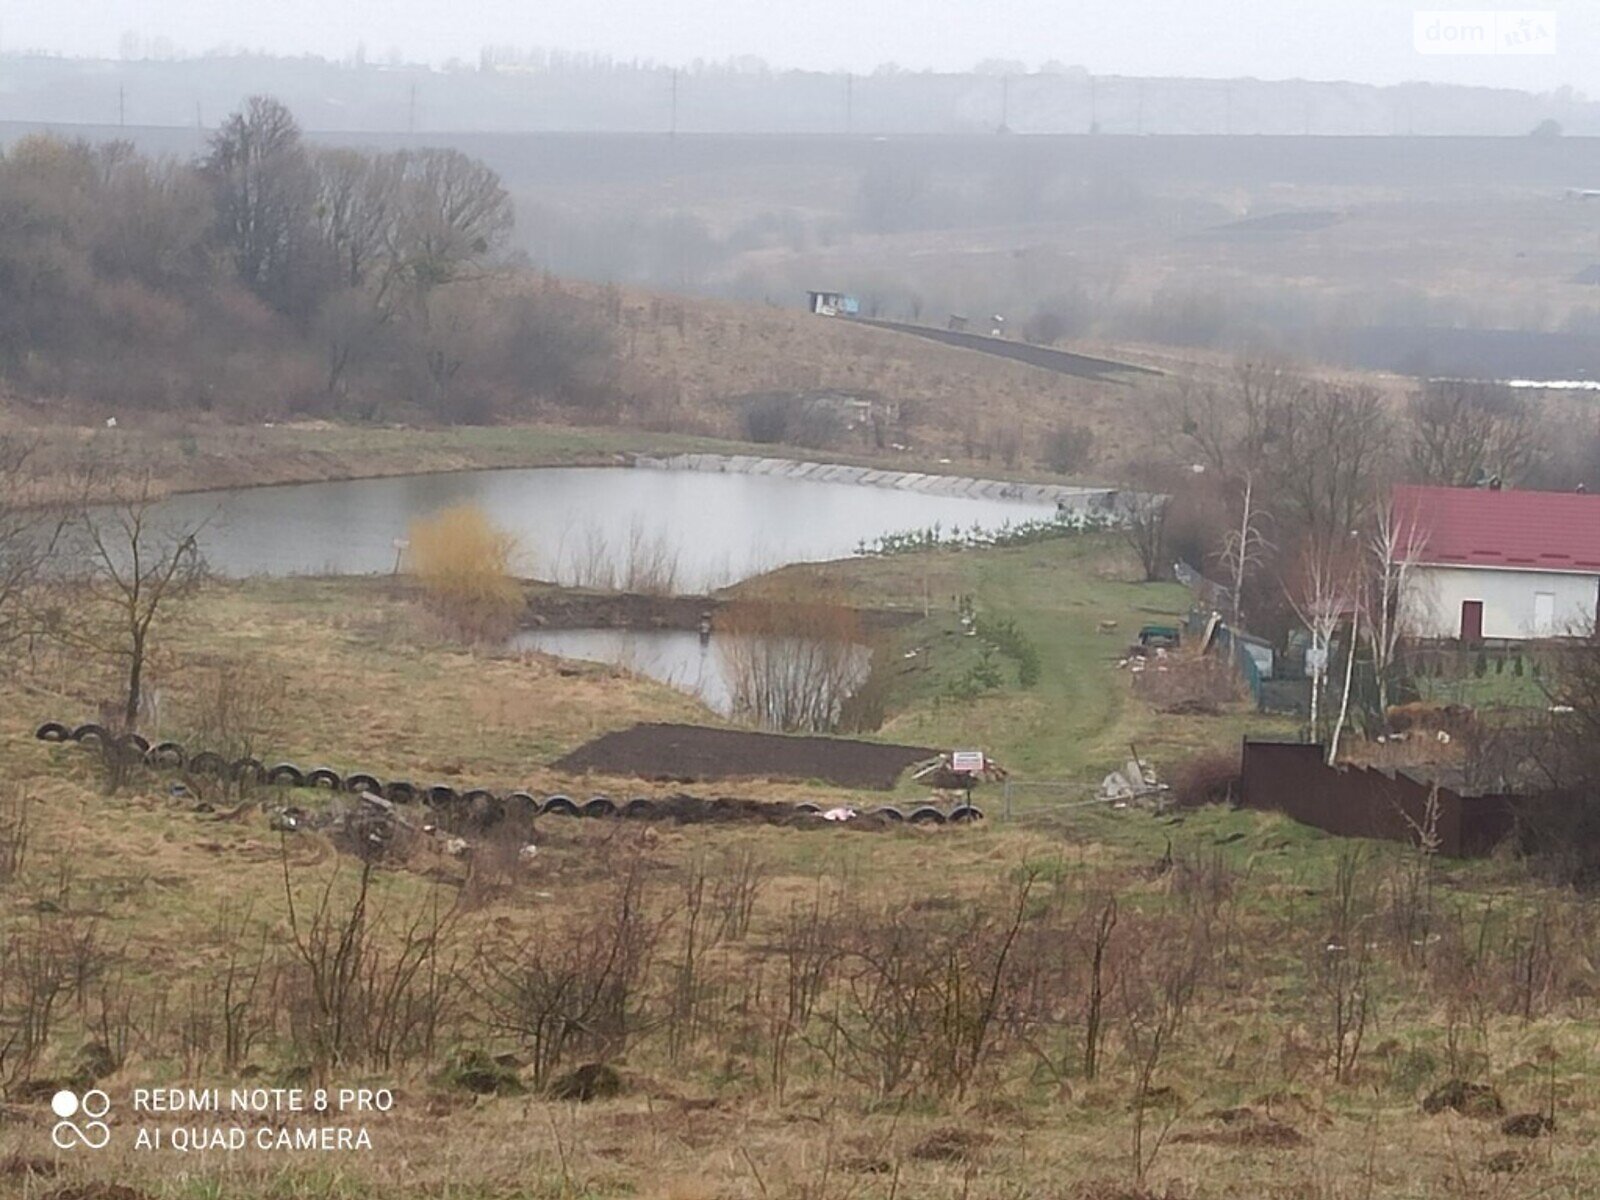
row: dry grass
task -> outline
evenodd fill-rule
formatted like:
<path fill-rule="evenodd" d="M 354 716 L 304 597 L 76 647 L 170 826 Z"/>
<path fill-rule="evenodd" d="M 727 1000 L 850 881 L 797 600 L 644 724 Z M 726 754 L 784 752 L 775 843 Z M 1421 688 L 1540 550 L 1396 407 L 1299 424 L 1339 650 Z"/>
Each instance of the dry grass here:
<path fill-rule="evenodd" d="M 1006 1200 L 1019 1196 L 1583 1197 L 1600 1167 L 1600 1076 L 1592 1070 L 1595 912 L 1583 899 L 1529 883 L 1513 864 L 1429 864 L 1389 845 L 1349 861 L 1345 845 L 1272 816 L 1207 809 L 1173 820 L 1081 809 L 973 830 L 862 832 L 541 820 L 534 866 L 514 867 L 488 842 L 466 863 L 424 838 L 373 876 L 374 962 L 399 952 L 407 919 L 437 901 L 453 912 L 445 975 L 464 984 L 532 944 L 581 969 L 612 928 L 622 881 L 637 880 L 637 919 L 650 936 L 631 1036 L 582 1048 L 622 1073 L 622 1095 L 581 1105 L 463 1091 L 450 1072 L 459 1051 L 530 1053 L 484 1015 L 482 988 L 459 989 L 435 1051 L 333 1068 L 334 1082 L 396 1085 L 398 1111 L 371 1122 L 374 1154 L 177 1156 L 132 1150 L 129 1114 L 103 1155 L 62 1155 L 55 1179 L 0 1178 L 0 1191 L 35 1196 L 108 1179 L 158 1200 L 415 1195 L 582 1197 Z M 26 858 L 0 889 L 0 943 L 39 932 L 92 938 L 86 999 L 66 1001 L 32 1079 L 63 1077 L 111 1015 L 123 1061 L 102 1083 L 115 1098 L 153 1081 L 232 1084 L 248 1066 L 276 1083 L 304 1064 L 283 857 L 303 928 L 334 873 L 347 904 L 358 865 L 317 833 L 278 839 L 257 811 L 226 821 L 166 792 L 167 777 L 139 774 L 117 796 L 103 797 L 93 755 L 31 740 L 32 716 L 91 703 L 98 683 L 76 664 L 43 661 L 14 679 L 17 703 L 0 712 L 0 771 L 29 802 Z M 271 718 L 284 753 L 308 765 L 331 748 L 378 773 L 541 788 L 566 784 L 536 765 L 597 731 L 642 719 L 691 719 L 696 706 L 670 690 L 598 669 L 563 675 L 555 663 L 466 653 L 428 639 L 391 583 L 297 581 L 220 587 L 195 608 L 161 678 L 168 734 L 193 723 L 184 671 L 246 660 L 285 681 Z M 217 1014 L 210 987 L 231 960 L 262 945 L 288 957 L 250 1052 L 228 1067 L 192 1017 Z M 1512 1144 L 1491 1122 L 1421 1112 L 1420 1097 L 1450 1077 L 1489 1082 L 1517 1113 L 1556 1108 L 1558 1132 L 1535 1143 L 1512 1187 L 1484 1164 Z M 1326 944 L 1372 946 L 1367 1023 L 1358 1054 L 1334 1054 L 1328 1012 L 1353 977 L 1329 971 Z M 1081 1067 L 1095 921 L 1113 895 L 1098 1072 Z M 49 1155 L 45 1109 L 35 1101 L 5 1109 L 0 1161 Z M 1042 616 L 1075 632 L 1046 651 L 1056 664 L 1124 586 L 1106 577 L 1080 595 L 1077 612 Z M 994 597 L 1026 598 L 1038 548 L 989 561 Z M 822 1002 L 791 1016 L 788 963 L 825 962 Z M 916 569 L 900 561 L 870 585 L 902 596 Z M 898 1024 L 868 1018 L 904 1012 L 908 1073 L 895 1066 Z M 935 560 L 957 589 L 967 564 Z M 1133 1163 L 1141 1095 L 1143 1182 Z M 994 697 L 996 722 L 1027 712 Z M 756 795 L 801 794 L 794 786 L 753 785 Z M 1040 701 L 1044 724 L 1070 690 Z"/>

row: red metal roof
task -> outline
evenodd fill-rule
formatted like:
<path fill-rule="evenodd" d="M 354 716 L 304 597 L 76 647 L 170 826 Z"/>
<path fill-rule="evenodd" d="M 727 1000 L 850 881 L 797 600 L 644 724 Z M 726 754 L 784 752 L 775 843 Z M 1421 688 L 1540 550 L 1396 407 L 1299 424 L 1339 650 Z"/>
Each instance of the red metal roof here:
<path fill-rule="evenodd" d="M 1600 494 L 1568 493 L 1398 485 L 1393 490 L 1393 518 L 1403 539 L 1415 547 L 1415 559 L 1426 564 L 1500 567 L 1600 574 Z"/>

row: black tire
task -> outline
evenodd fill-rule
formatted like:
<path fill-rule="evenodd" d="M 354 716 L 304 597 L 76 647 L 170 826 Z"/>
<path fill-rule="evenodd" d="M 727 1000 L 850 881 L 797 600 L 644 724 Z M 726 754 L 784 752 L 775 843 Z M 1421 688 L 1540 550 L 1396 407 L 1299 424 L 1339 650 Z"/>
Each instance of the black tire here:
<path fill-rule="evenodd" d="M 187 763 L 187 752 L 181 744 L 169 741 L 164 741 L 150 748 L 145 757 L 148 762 L 155 766 L 168 767 L 182 770 Z"/>
<path fill-rule="evenodd" d="M 264 781 L 266 774 L 266 767 L 260 760 L 247 756 L 239 759 L 227 766 L 227 772 L 235 781 L 257 783 Z M 217 760 L 221 761 L 220 756 L 213 755 Z M 196 755 L 196 761 L 202 756 Z M 192 769 L 195 760 L 191 760 Z"/>
<path fill-rule="evenodd" d="M 623 810 L 623 817 L 631 819 L 653 819 L 656 815 L 656 806 L 653 800 L 643 797 L 639 797 L 629 800 Z"/>
<path fill-rule="evenodd" d="M 426 791 L 425 800 L 429 807 L 436 809 L 448 809 L 459 802 L 459 794 L 451 787 L 443 784 L 430 786 Z"/>
<path fill-rule="evenodd" d="M 122 762 L 131 764 L 143 762 L 149 749 L 148 741 L 137 734 L 129 733 L 116 738 L 102 746 L 108 746 Z"/>
<path fill-rule="evenodd" d="M 306 785 L 305 774 L 293 763 L 277 763 L 266 772 L 265 781 L 268 785 L 300 788 Z"/>
<path fill-rule="evenodd" d="M 967 804 L 963 804 L 952 809 L 948 816 L 948 822 L 953 823 L 973 823 L 985 820 L 985 813 L 977 807 Z"/>
<path fill-rule="evenodd" d="M 341 776 L 331 768 L 319 767 L 307 773 L 306 778 L 307 785 L 313 788 L 325 788 L 336 791 L 344 791 L 344 782 Z"/>
<path fill-rule="evenodd" d="M 397 780 L 388 782 L 382 793 L 384 798 L 395 804 L 410 804 L 415 803 L 418 797 L 418 792 L 415 786 L 411 782 L 403 780 Z"/>
<path fill-rule="evenodd" d="M 190 774 L 221 777 L 230 773 L 230 767 L 226 760 L 220 755 L 210 751 L 201 751 L 192 756 L 188 762 L 187 768 Z"/>
<path fill-rule="evenodd" d="M 63 742 L 71 738 L 71 730 L 61 723 L 50 721 L 39 726 L 35 735 L 38 740 L 49 742 Z"/>
<path fill-rule="evenodd" d="M 547 798 L 540 809 L 541 816 L 551 814 L 575 817 L 579 815 L 579 808 L 570 798 L 564 795 L 556 795 Z"/>
<path fill-rule="evenodd" d="M 346 790 L 354 794 L 369 792 L 381 796 L 383 792 L 383 784 L 378 778 L 370 774 L 362 772 L 356 772 L 346 777 L 345 784 Z"/>
<path fill-rule="evenodd" d="M 80 743 L 90 740 L 95 741 L 103 745 L 112 740 L 109 732 L 104 726 L 94 723 L 88 723 L 74 728 L 69 735 L 72 741 Z"/>
<path fill-rule="evenodd" d="M 582 807 L 582 815 L 589 818 L 608 818 L 616 816 L 619 808 L 613 800 L 605 796 L 597 796 L 586 802 Z"/>
<path fill-rule="evenodd" d="M 472 824 L 481 829 L 487 829 L 499 823 L 505 815 L 505 808 L 499 797 L 494 793 L 486 789 L 473 789 L 462 795 L 462 803 Z"/>
<path fill-rule="evenodd" d="M 506 814 L 514 820 L 523 821 L 531 820 L 538 815 L 540 806 L 538 800 L 527 792 L 517 791 L 505 796 L 504 803 Z"/>
<path fill-rule="evenodd" d="M 905 814 L 898 808 L 885 805 L 872 810 L 869 815 L 878 817 L 892 823 L 903 823 L 906 819 Z"/>
<path fill-rule="evenodd" d="M 924 806 L 915 810 L 909 815 L 908 822 L 914 825 L 943 825 L 947 823 L 946 815 L 937 808 Z"/>

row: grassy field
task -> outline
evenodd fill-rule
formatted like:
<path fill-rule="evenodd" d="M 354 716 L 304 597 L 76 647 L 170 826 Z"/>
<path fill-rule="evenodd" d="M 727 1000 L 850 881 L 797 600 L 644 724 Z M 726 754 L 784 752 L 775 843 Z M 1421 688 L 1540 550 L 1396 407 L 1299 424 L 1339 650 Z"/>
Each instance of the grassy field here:
<path fill-rule="evenodd" d="M 1014 820 L 939 830 L 666 825 L 545 818 L 529 830 L 399 840 L 369 874 L 333 832 L 272 833 L 262 809 L 233 809 L 233 797 L 172 795 L 170 774 L 136 773 L 111 795 L 94 753 L 31 739 L 37 717 L 91 715 L 112 681 L 88 664 L 43 653 L 13 670 L 0 731 L 0 1194 L 82 1200 L 394 1196 L 804 1200 L 994 1198 L 1588 1196 L 1599 1171 L 1593 906 L 1535 881 L 1518 862 L 1435 862 L 1399 846 L 1355 845 L 1261 814 L 1020 805 Z M 656 789 L 636 781 L 562 780 L 540 764 L 599 732 L 643 720 L 706 720 L 691 699 L 616 671 L 456 647 L 390 582 L 296 580 L 216 586 L 166 631 L 156 670 L 162 735 L 214 728 L 224 706 L 255 731 L 258 753 L 463 785 Z M 1161 715 L 1132 695 L 1117 651 L 1141 621 L 1182 605 L 1176 589 L 1136 583 L 1117 544 L 1090 537 L 1005 550 L 854 560 L 825 568 L 858 602 L 906 608 L 887 737 L 984 746 L 1024 778 L 1092 782 L 1136 745 L 1161 770 L 1194 748 L 1229 745 L 1255 717 Z M 232 1114 L 173 1117 L 131 1112 L 135 1086 L 227 1086 L 394 1087 L 393 1112 L 331 1121 L 368 1129 L 372 1151 L 136 1150 L 138 1127 L 233 1125 Z M 952 694 L 984 653 L 953 616 L 968 594 L 982 623 L 1009 618 L 1038 651 L 1039 681 L 1023 688 L 1011 657 L 986 695 Z M 111 1149 L 55 1152 L 44 1098 L 60 1083 L 94 1080 L 114 1098 Z M 717 791 L 762 797 L 859 799 L 806 785 L 755 780 Z M 1419 1102 L 1452 1079 L 1490 1088 L 1456 1111 L 1427 1115 Z M 1555 1114 L 1554 1134 L 1529 1141 L 1500 1132 L 1504 1114 Z M 557 1098 L 587 1062 L 603 1094 L 587 1102 Z"/>

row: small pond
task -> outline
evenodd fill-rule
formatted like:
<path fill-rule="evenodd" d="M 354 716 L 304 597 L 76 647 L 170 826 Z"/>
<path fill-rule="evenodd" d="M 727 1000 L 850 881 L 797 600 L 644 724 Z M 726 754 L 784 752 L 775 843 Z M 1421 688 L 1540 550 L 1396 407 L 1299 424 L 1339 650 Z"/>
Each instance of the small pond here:
<path fill-rule="evenodd" d="M 738 670 L 732 637 L 714 635 L 704 641 L 697 632 L 667 630 L 574 629 L 570 630 L 529 630 L 516 634 L 510 643 L 514 649 L 529 649 L 564 658 L 613 664 L 660 681 L 694 695 L 723 716 L 733 716 Z M 848 669 L 856 687 L 865 678 L 870 664 L 870 651 L 866 646 L 852 647 Z M 769 654 L 775 645 L 782 645 L 782 639 L 763 639 L 763 650 Z"/>
<path fill-rule="evenodd" d="M 226 576 L 387 573 L 395 569 L 398 549 L 412 521 L 452 505 L 475 502 L 496 524 L 516 535 L 523 552 L 520 572 L 569 584 L 625 588 L 629 582 L 666 582 L 676 593 L 700 593 L 790 563 L 847 557 L 865 540 L 931 526 L 990 529 L 1054 516 L 1053 506 L 1017 501 L 939 495 L 854 484 L 728 473 L 608 468 L 541 468 L 447 473 L 184 494 L 162 501 L 157 516 L 166 523 L 208 522 L 200 540 L 213 569 Z"/>

